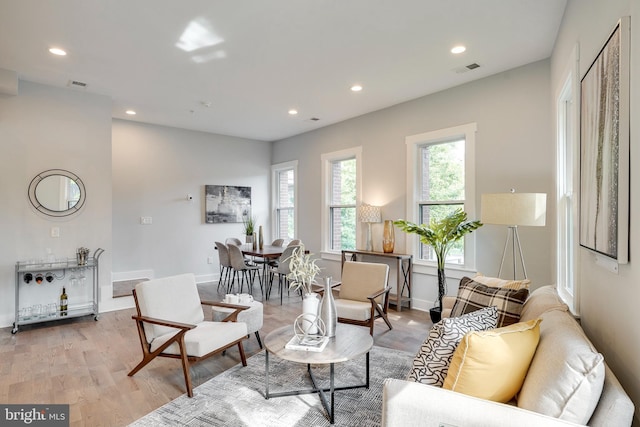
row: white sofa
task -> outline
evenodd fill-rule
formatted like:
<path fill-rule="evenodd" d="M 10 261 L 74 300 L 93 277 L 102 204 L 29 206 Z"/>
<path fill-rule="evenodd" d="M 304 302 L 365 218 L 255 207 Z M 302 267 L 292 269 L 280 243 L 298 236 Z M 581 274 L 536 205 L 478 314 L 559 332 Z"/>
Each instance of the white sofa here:
<path fill-rule="evenodd" d="M 630 426 L 633 419 L 634 405 L 612 372 L 604 362 L 557 294 L 552 286 L 544 286 L 533 291 L 523 306 L 521 322 L 541 317 L 539 344 L 516 402 L 506 404 L 480 399 L 437 387 L 406 380 L 394 379 L 385 380 L 383 391 L 382 426 L 393 427 L 428 426 L 440 427 L 509 426 L 530 427 L 549 426 Z M 448 310 L 443 310 L 443 314 L 449 313 L 455 297 L 448 297 L 443 303 Z M 588 422 L 577 421 L 591 413 Z M 584 371 L 582 375 L 575 373 L 580 370 Z"/>

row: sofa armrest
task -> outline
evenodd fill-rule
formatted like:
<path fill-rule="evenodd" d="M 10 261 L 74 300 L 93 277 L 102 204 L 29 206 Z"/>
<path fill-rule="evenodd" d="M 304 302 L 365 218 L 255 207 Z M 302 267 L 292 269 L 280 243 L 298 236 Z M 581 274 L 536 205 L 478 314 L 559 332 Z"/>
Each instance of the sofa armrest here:
<path fill-rule="evenodd" d="M 392 379 L 386 379 L 383 386 L 382 427 L 483 427 L 487 426 L 501 427 L 578 426 L 575 424 L 505 404 L 480 399 L 437 387 L 404 380 Z"/>

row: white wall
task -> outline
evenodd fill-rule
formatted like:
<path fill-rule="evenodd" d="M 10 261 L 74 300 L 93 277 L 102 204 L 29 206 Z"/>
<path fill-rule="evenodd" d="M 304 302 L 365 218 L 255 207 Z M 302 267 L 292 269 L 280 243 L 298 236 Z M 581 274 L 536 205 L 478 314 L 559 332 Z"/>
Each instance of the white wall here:
<path fill-rule="evenodd" d="M 67 89 L 61 89 L 21 81 L 18 96 L 0 96 L 0 156 L 2 163 L 0 170 L 0 219 L 0 326 L 9 326 L 13 322 L 14 310 L 15 262 L 22 260 L 44 258 L 48 248 L 57 257 L 74 257 L 77 248 L 83 246 L 94 250 L 99 247 L 106 250 L 101 258 L 100 281 L 102 286 L 110 281 L 112 249 L 111 240 L 111 102 L 109 98 Z M 87 193 L 86 203 L 80 213 L 67 218 L 51 218 L 36 212 L 28 201 L 27 190 L 30 182 L 36 174 L 49 169 L 66 169 L 78 175 L 85 184 Z M 62 281 L 56 280 L 50 284 L 41 285 L 54 302 L 63 285 Z M 60 238 L 52 238 L 50 232 L 53 226 L 60 228 Z M 68 288 L 69 299 L 74 300 L 74 289 Z"/>
<path fill-rule="evenodd" d="M 507 192 L 511 187 L 520 192 L 543 192 L 549 194 L 547 228 L 521 228 L 520 232 L 529 275 L 535 287 L 552 283 L 554 203 L 554 143 L 551 130 L 549 103 L 549 61 L 542 61 L 359 117 L 334 125 L 274 143 L 273 163 L 299 159 L 299 209 L 300 237 L 314 253 L 320 250 L 321 193 L 320 154 L 357 146 L 363 146 L 363 202 L 382 206 L 383 219 L 405 218 L 406 204 L 406 136 L 473 122 L 477 122 L 476 172 L 476 217 L 480 216 L 480 194 L 488 192 Z M 486 274 L 497 274 L 506 234 L 506 227 L 487 225 L 476 231 L 478 260 L 477 269 Z M 433 275 L 418 274 L 423 270 L 416 268 L 414 279 L 415 306 L 428 309 L 436 297 L 437 281 Z M 459 277 L 467 272 L 448 271 L 449 294 L 455 294 Z M 375 250 L 381 250 L 382 223 L 373 226 Z M 396 230 L 396 252 L 405 252 L 405 235 Z M 327 265 L 329 271 L 338 276 L 339 266 Z M 395 272 L 391 272 L 390 280 L 395 280 Z"/>
<path fill-rule="evenodd" d="M 631 167 L 630 263 L 619 266 L 619 274 L 614 274 L 596 265 L 594 255 L 587 250 L 581 249 L 579 254 L 580 270 L 580 303 L 582 324 L 588 335 L 601 352 L 637 406 L 633 425 L 640 426 L 640 339 L 640 312 L 637 307 L 640 296 L 640 264 L 637 259 L 640 249 L 640 229 L 635 226 L 640 210 L 640 175 Z M 552 93 L 557 93 L 564 77 L 563 73 L 571 51 L 578 42 L 580 52 L 579 71 L 582 78 L 621 16 L 631 16 L 631 166 L 640 158 L 640 145 L 638 141 L 640 125 L 636 119 L 640 102 L 640 87 L 637 80 L 640 68 L 640 31 L 637 20 L 640 15 L 640 3 L 632 0 L 610 0 L 606 2 L 598 0 L 570 0 L 567 7 L 561 29 L 552 58 Z"/>
<path fill-rule="evenodd" d="M 137 271 L 149 270 L 157 277 L 188 272 L 194 273 L 199 281 L 216 280 L 219 272 L 218 254 L 214 249 L 214 241 L 223 241 L 228 237 L 242 237 L 242 224 L 206 224 L 204 218 L 204 186 L 208 184 L 247 186 L 252 188 L 252 212 L 257 218 L 258 225 L 263 225 L 266 242 L 270 239 L 269 222 L 271 143 L 119 120 L 113 120 L 113 267 L 114 277 L 136 276 Z M 141 225 L 140 216 L 152 217 L 152 225 Z M 207 264 L 207 257 L 214 257 L 214 264 Z M 193 194 L 193 201 L 187 201 L 187 194 Z"/>

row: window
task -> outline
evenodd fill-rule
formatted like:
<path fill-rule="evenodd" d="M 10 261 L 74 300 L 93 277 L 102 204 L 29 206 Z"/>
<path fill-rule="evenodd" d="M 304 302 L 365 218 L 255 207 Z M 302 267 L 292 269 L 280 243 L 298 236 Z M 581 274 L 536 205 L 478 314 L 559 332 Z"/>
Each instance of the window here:
<path fill-rule="evenodd" d="M 272 166 L 273 200 L 273 221 L 274 239 L 281 238 L 287 241 L 296 238 L 297 234 L 297 223 L 296 219 L 297 213 L 297 186 L 296 182 L 297 174 L 297 161 L 293 161 Z"/>
<path fill-rule="evenodd" d="M 476 125 L 470 124 L 406 137 L 408 166 L 408 199 L 407 214 L 410 221 L 427 225 L 431 219 L 439 219 L 458 209 L 463 209 L 470 219 L 474 218 L 475 211 L 474 206 L 473 162 L 474 144 Z M 456 244 L 447 255 L 446 263 L 463 268 L 473 268 L 475 261 L 473 239 L 472 233 Z M 408 235 L 408 249 L 414 256 L 417 262 L 436 263 L 436 257 L 431 247 L 420 243 L 415 236 Z"/>
<path fill-rule="evenodd" d="M 358 230 L 356 210 L 357 203 L 360 198 L 360 167 L 361 147 L 322 155 L 323 171 L 323 218 L 322 222 L 323 246 L 323 252 L 339 252 L 344 249 L 356 249 Z"/>
<path fill-rule="evenodd" d="M 578 180 L 576 176 L 578 168 L 577 162 L 578 154 L 578 114 L 575 94 L 580 93 L 576 90 L 577 80 L 577 69 L 569 71 L 556 102 L 557 112 L 557 150 L 556 163 L 557 187 L 556 191 L 557 219 L 556 277 L 559 295 L 569 306 L 574 315 L 578 315 L 578 298 L 576 284 L 576 262 L 575 257 L 577 245 L 577 201 L 574 195 Z M 576 57 L 574 52 L 574 62 Z"/>

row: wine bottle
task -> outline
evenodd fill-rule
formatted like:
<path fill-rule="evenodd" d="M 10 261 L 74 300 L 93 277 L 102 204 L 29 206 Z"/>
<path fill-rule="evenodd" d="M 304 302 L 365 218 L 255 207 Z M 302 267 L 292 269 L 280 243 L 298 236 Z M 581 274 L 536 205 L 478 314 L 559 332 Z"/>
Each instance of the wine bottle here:
<path fill-rule="evenodd" d="M 67 296 L 65 287 L 63 287 L 62 293 L 60 296 L 60 315 L 62 316 L 66 316 L 67 314 Z"/>

